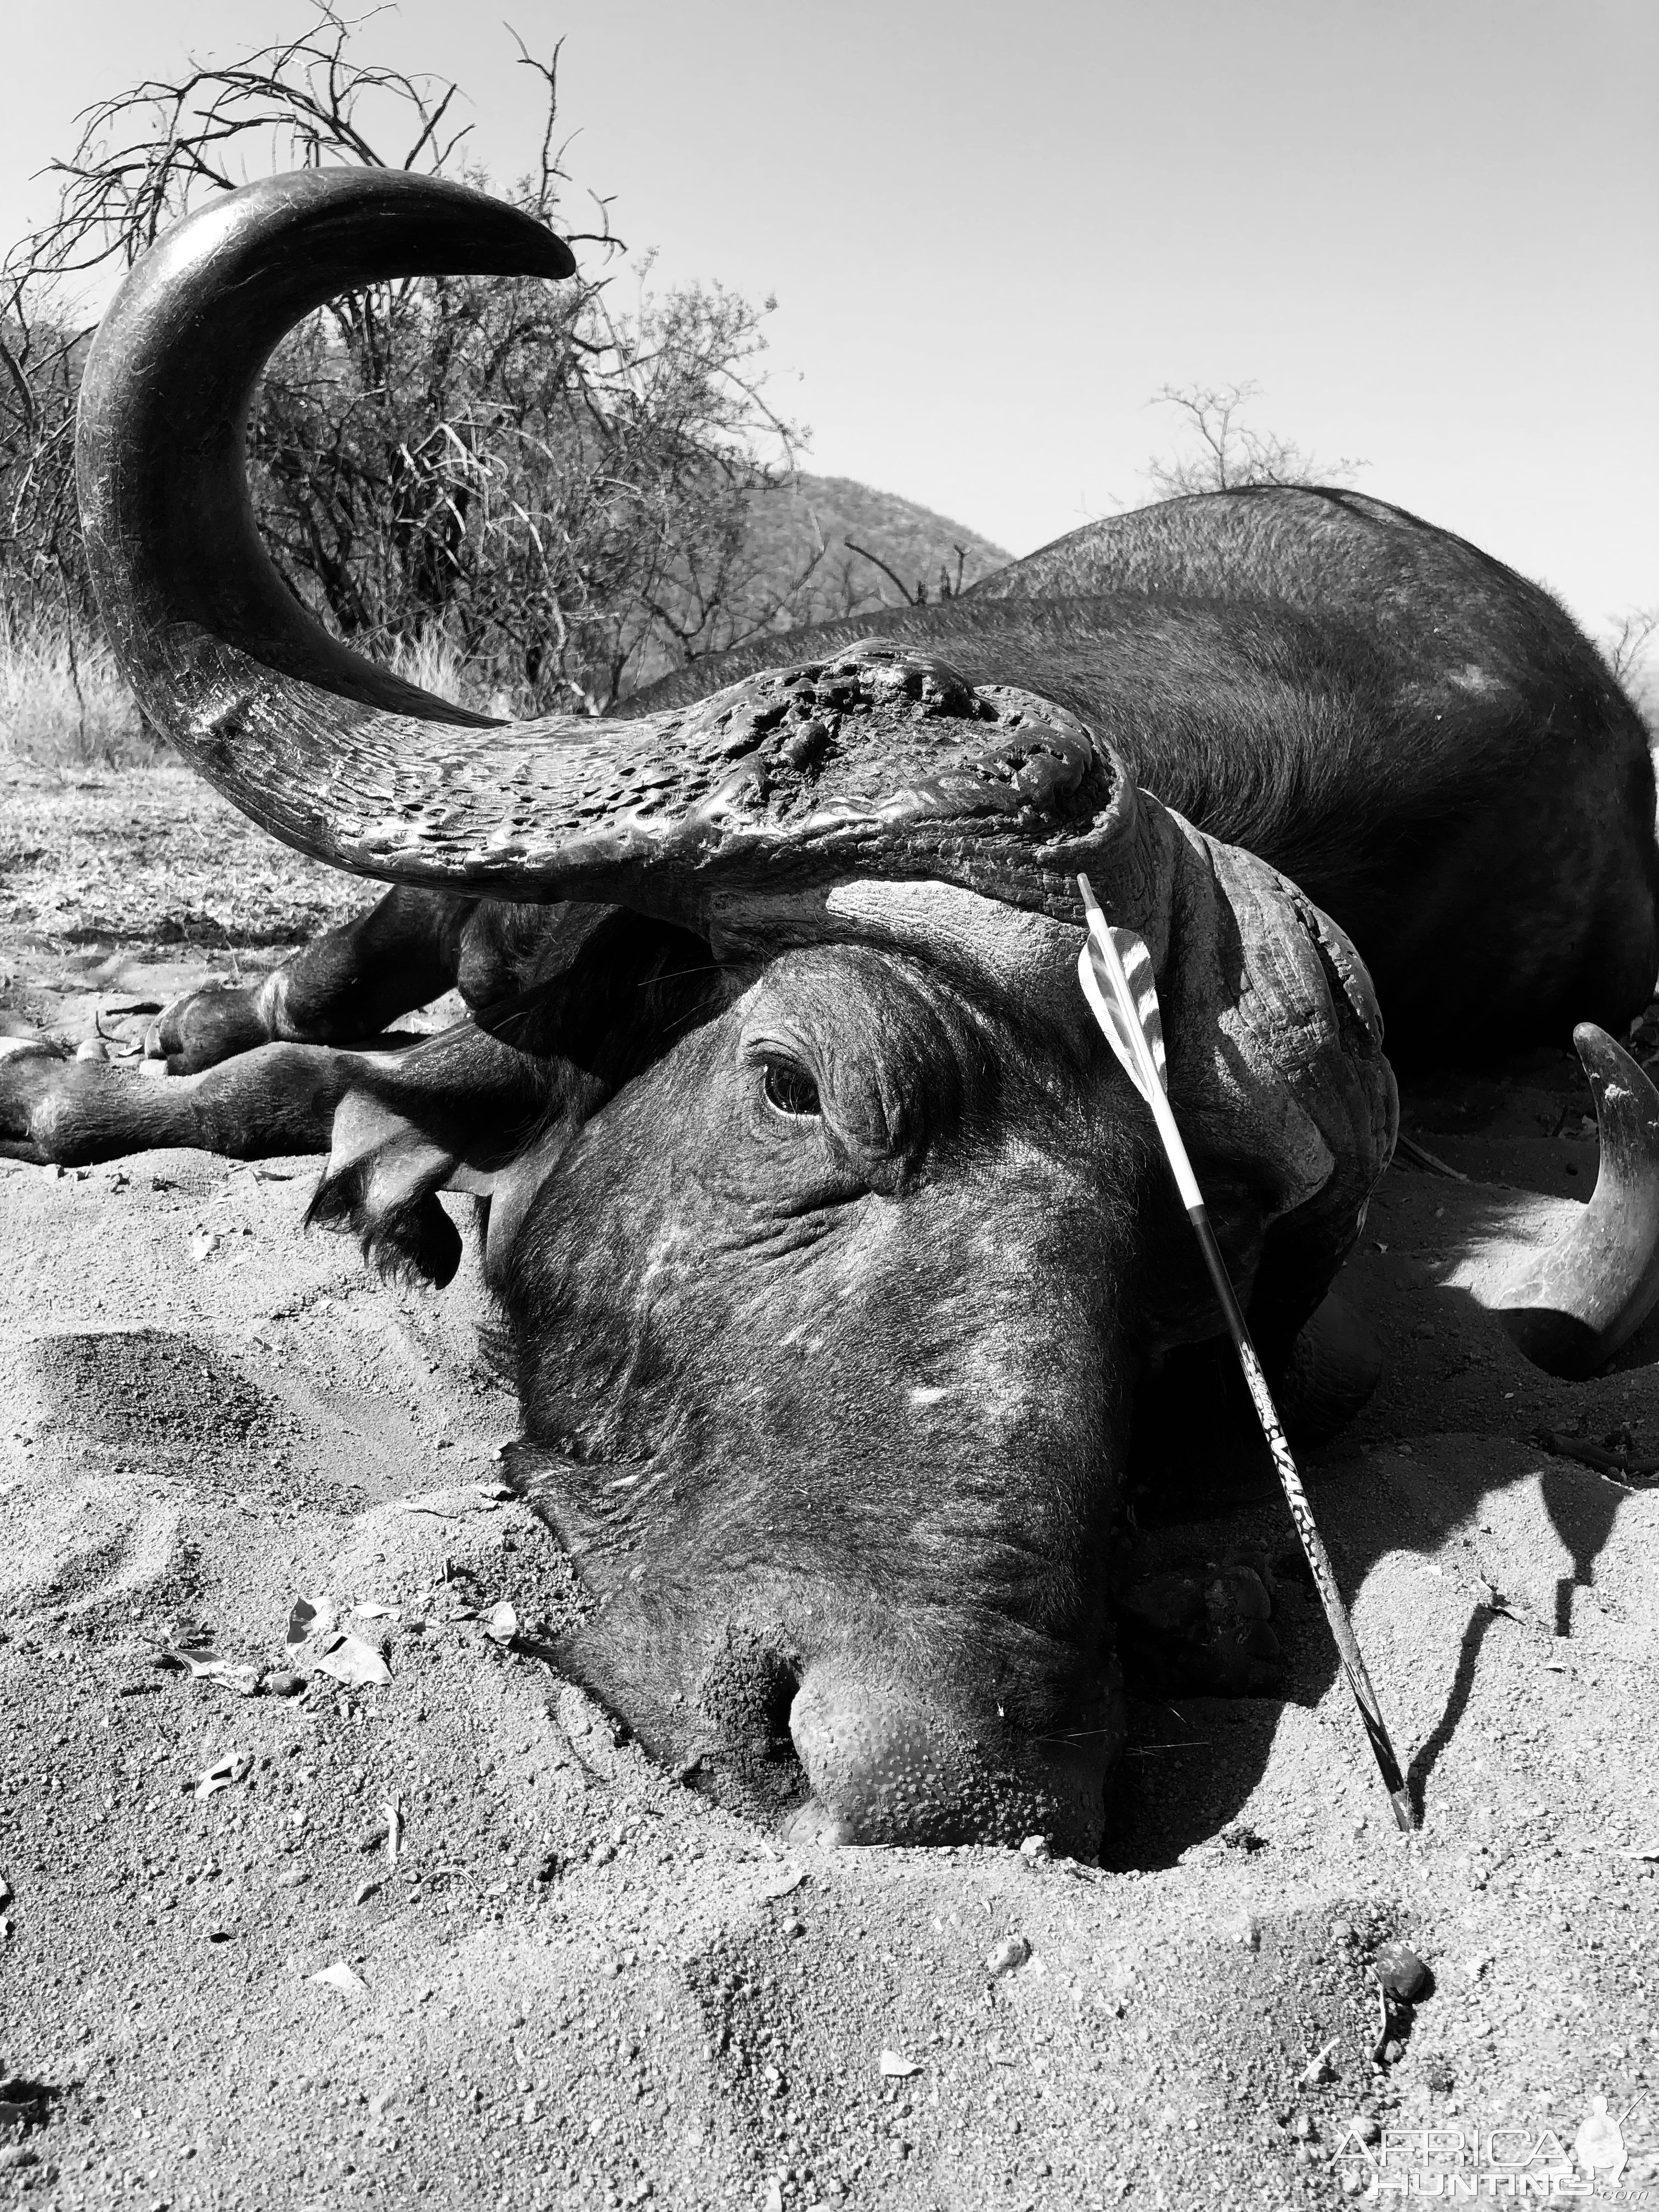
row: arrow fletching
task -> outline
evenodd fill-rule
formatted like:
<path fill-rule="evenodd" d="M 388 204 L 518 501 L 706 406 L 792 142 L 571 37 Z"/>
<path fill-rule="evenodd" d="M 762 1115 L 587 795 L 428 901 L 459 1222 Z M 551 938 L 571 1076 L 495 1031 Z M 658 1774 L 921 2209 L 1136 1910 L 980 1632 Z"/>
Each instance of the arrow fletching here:
<path fill-rule="evenodd" d="M 1087 908 L 1089 934 L 1079 959 L 1079 981 L 1115 1054 L 1142 1097 L 1151 1105 L 1152 1084 L 1167 1095 L 1168 1085 L 1161 1018 L 1150 954 L 1144 940 L 1133 932 L 1108 923 L 1085 878 L 1079 877 Z"/>
<path fill-rule="evenodd" d="M 1152 1103 L 1152 1083 L 1167 1095 L 1171 1081 L 1164 1065 L 1164 1029 L 1152 978 L 1152 957 L 1133 929 L 1115 929 L 1105 920 L 1099 923 L 1099 937 L 1091 915 L 1086 943 L 1078 955 L 1078 982 L 1126 1073 L 1148 1104 Z"/>
<path fill-rule="evenodd" d="M 1169 1101 L 1161 1015 L 1150 953 L 1145 941 L 1134 933 L 1109 924 L 1085 876 L 1077 878 L 1087 913 L 1088 935 L 1079 961 L 1079 977 L 1085 996 L 1115 1054 L 1152 1114 L 1175 1181 L 1188 1212 L 1203 1206 L 1202 1196 Z"/>

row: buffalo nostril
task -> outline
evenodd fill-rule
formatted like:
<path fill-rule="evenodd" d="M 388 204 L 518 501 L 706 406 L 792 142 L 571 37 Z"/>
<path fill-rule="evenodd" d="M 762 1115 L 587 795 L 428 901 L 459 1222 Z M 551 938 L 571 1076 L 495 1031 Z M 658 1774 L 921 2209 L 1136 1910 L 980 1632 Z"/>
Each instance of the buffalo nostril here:
<path fill-rule="evenodd" d="M 779 1656 L 772 1653 L 760 1676 L 757 1717 L 770 1743 L 775 1747 L 787 1743 L 792 1735 L 792 1715 L 800 1681 L 794 1667 Z"/>
<path fill-rule="evenodd" d="M 802 1773 L 790 1732 L 790 1716 L 800 1679 L 793 1662 L 766 1634 L 734 1623 L 708 1661 L 697 1682 L 695 1702 L 701 1733 L 697 1765 L 703 1778 L 701 1784 L 766 1817 L 777 1817 L 805 1795 Z"/>

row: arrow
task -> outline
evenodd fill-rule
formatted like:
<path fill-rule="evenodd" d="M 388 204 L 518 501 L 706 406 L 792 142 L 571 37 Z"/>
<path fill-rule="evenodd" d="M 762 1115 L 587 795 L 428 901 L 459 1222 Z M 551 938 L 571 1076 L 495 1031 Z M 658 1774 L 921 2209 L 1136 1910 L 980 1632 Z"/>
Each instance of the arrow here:
<path fill-rule="evenodd" d="M 1169 1099 L 1161 1016 L 1150 953 L 1141 937 L 1108 922 L 1086 875 L 1079 875 L 1089 933 L 1079 960 L 1079 978 L 1085 995 L 1115 1054 L 1153 1115 L 1165 1155 L 1201 1251 L 1345 1671 L 1400 1828 L 1409 1832 L 1416 1825 L 1408 1792 L 1329 1559 L 1289 1448 Z"/>

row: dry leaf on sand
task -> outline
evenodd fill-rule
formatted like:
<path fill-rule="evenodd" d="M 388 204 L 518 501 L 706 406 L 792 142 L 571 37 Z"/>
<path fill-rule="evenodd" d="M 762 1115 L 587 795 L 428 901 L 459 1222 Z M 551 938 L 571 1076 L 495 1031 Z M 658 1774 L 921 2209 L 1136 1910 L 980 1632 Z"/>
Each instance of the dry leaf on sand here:
<path fill-rule="evenodd" d="M 317 1660 L 317 1669 L 350 1686 L 382 1686 L 390 1683 L 392 1677 L 381 1656 L 374 1647 L 355 1636 L 346 1635 L 328 1652 Z"/>
<path fill-rule="evenodd" d="M 348 1963 L 342 1959 L 307 1977 L 311 1982 L 325 1985 L 337 1990 L 346 1996 L 366 1988 L 366 1984 Z"/>

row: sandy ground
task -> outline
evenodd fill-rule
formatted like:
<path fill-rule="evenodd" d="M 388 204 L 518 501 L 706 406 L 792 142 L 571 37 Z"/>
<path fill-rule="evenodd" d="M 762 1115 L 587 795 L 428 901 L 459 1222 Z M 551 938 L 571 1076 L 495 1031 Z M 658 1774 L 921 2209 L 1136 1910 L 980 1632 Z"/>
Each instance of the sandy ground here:
<path fill-rule="evenodd" d="M 1208 1495 L 1142 1494 L 1139 1566 L 1266 1543 L 1288 1669 L 1281 1698 L 1139 1703 L 1100 1868 L 999 1850 L 793 1852 L 666 1780 L 537 1653 L 571 1601 L 557 1547 L 495 1480 L 514 1408 L 477 1356 L 477 1279 L 428 1298 L 367 1279 L 351 1245 L 302 1231 L 312 1163 L 240 1166 L 175 1152 L 71 1174 L 0 1166 L 0 2204 L 192 2206 L 1236 2207 L 1346 2203 L 1416 2174 L 1475 2176 L 1535 2152 L 1534 2183 L 1604 2097 L 1628 2157 L 1612 2202 L 1659 2205 L 1659 1796 L 1655 1758 L 1659 1499 L 1541 1449 L 1541 1427 L 1659 1450 L 1658 1330 L 1589 1384 L 1542 1376 L 1445 1278 L 1497 1185 L 1522 1212 L 1593 1187 L 1596 1152 L 1575 1062 L 1542 1054 L 1510 1083 L 1413 1098 L 1409 1126 L 1475 1184 L 1394 1170 L 1346 1285 L 1388 1342 L 1386 1381 L 1360 1425 L 1310 1465 L 1310 1491 L 1426 1817 L 1419 1837 L 1396 1837 L 1277 1498 L 1224 1468 Z M 209 973 L 258 965 L 360 895 L 244 830 L 179 772 L 62 785 L 17 775 L 0 787 L 0 1017 L 131 1043 L 156 1002 Z M 328 1601 L 391 1679 L 351 1686 L 284 1642 L 296 1596 Z M 1402 1936 L 1433 1974 L 1382 2063 L 1373 1959 Z M 207 1644 L 240 1674 L 158 1664 L 163 1649 Z"/>

